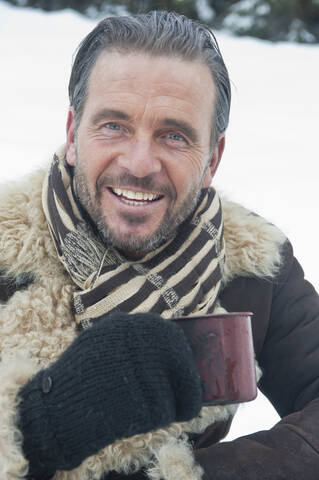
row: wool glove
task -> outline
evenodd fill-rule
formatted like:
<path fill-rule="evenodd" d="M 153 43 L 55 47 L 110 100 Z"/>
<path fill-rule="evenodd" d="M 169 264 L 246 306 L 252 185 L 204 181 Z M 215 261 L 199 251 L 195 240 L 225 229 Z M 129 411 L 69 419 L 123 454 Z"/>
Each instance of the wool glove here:
<path fill-rule="evenodd" d="M 166 426 L 175 421 L 185 421 L 194 417 L 200 412 L 202 395 L 200 378 L 189 346 L 183 332 L 173 323 L 153 314 L 134 314 L 116 313 L 101 317 L 100 321 L 80 334 L 54 364 L 38 373 L 20 392 L 20 425 L 23 435 L 23 450 L 30 463 L 31 477 L 40 478 L 48 477 L 57 470 L 69 470 L 78 466 L 83 460 L 116 440 L 147 432 Z"/>

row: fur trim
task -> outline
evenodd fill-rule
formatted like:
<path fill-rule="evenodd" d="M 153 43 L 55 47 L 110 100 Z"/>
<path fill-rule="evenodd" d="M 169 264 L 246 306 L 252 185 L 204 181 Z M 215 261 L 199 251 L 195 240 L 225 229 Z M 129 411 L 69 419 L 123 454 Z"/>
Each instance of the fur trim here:
<path fill-rule="evenodd" d="M 154 457 L 155 459 L 147 470 L 147 474 L 150 480 L 160 480 L 164 478 L 168 480 L 199 480 L 202 478 L 203 470 L 200 465 L 195 463 L 193 451 L 186 439 L 181 438 L 181 440 L 171 439 L 157 451 L 154 451 Z"/>
<path fill-rule="evenodd" d="M 222 203 L 224 219 L 224 234 L 226 245 L 226 260 L 224 271 L 223 282 L 224 286 L 228 283 L 236 276 L 245 276 L 266 277 L 273 278 L 278 273 L 281 263 L 281 248 L 287 239 L 285 235 L 275 226 L 264 219 L 243 207 L 233 202 L 223 199 Z"/>
<path fill-rule="evenodd" d="M 24 457 L 22 451 L 22 437 L 21 433 L 16 427 L 18 415 L 17 411 L 19 402 L 17 394 L 23 385 L 34 376 L 39 369 L 38 363 L 35 359 L 31 359 L 26 351 L 19 351 L 13 354 L 3 356 L 0 365 L 0 410 L 1 414 L 0 419 L 0 476 L 1 480 L 12 480 L 26 475 L 28 468 L 28 462 Z"/>
<path fill-rule="evenodd" d="M 0 407 L 9 412 L 6 416 L 6 424 L 0 432 L 0 464 L 3 471 L 24 472 L 28 465 L 21 452 L 21 438 L 15 426 L 17 400 L 16 395 L 19 389 L 30 377 L 36 363 L 39 370 L 52 362 L 63 352 L 76 336 L 74 319 L 70 307 L 74 285 L 58 260 L 42 210 L 41 196 L 42 184 L 46 172 L 41 170 L 18 183 L 3 187 L 0 194 L 0 267 L 13 277 L 27 272 L 33 274 L 35 281 L 25 290 L 16 292 L 5 306 L 0 307 L 0 350 L 2 355 L 11 354 L 11 360 L 1 364 L 0 373 Z M 173 424 L 164 429 L 118 441 L 83 462 L 78 468 L 71 471 L 56 472 L 54 480 L 99 480 L 104 473 L 113 470 L 129 474 L 149 465 L 149 475 L 152 480 L 162 478 L 166 480 L 183 478 L 191 480 L 198 480 L 201 476 L 201 469 L 194 464 L 193 455 L 186 439 L 189 432 L 200 433 L 217 420 L 225 420 L 234 415 L 238 405 L 203 407 L 198 417 L 189 422 Z M 226 258 L 224 277 L 224 285 L 237 275 L 272 277 L 280 266 L 280 247 L 285 240 L 283 234 L 263 219 L 234 203 L 223 200 L 223 210 L 225 226 Z M 27 362 L 17 373 L 17 366 L 20 362 L 20 352 L 14 357 L 14 352 L 27 348 L 32 358 L 37 360 Z M 4 480 L 11 480 L 10 473 L 5 473 Z"/>
<path fill-rule="evenodd" d="M 56 261 L 56 251 L 46 224 L 46 220 L 42 208 L 42 186 L 46 171 L 41 169 L 17 182 L 1 185 L 0 192 L 0 266 L 5 269 L 7 274 L 17 276 L 26 272 L 32 272 L 36 275 L 62 276 L 66 279 L 68 278 L 63 266 Z"/>

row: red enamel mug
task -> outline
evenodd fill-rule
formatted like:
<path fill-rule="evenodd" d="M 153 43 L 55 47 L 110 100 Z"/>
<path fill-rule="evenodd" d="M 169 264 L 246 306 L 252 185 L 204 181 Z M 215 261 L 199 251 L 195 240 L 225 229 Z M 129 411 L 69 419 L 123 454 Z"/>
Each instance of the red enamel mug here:
<path fill-rule="evenodd" d="M 180 317 L 172 319 L 184 332 L 191 346 L 199 373 L 203 383 L 204 392 L 203 405 L 217 405 L 251 401 L 257 397 L 257 386 L 253 344 L 251 326 L 251 312 L 232 312 L 230 313 L 197 315 L 186 317 Z"/>

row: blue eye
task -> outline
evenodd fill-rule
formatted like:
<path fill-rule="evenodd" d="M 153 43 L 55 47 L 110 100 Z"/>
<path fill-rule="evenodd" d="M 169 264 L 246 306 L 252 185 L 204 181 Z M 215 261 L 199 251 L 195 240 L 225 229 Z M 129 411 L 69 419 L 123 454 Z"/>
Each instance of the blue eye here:
<path fill-rule="evenodd" d="M 170 133 L 169 132 L 168 136 L 170 139 L 178 141 L 182 141 L 185 139 L 182 136 L 176 133 L 172 133 L 174 132 Z"/>
<path fill-rule="evenodd" d="M 111 123 L 107 123 L 105 126 L 110 129 L 113 130 L 120 130 L 121 126 L 114 122 L 109 122 Z"/>

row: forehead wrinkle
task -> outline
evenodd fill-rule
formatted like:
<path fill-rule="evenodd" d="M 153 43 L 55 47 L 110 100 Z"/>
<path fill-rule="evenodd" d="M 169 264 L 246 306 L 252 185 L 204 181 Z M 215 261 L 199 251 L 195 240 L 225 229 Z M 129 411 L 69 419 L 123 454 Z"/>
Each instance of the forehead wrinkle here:
<path fill-rule="evenodd" d="M 197 106 L 197 102 L 206 104 L 207 98 L 207 93 L 205 96 L 205 100 L 199 89 L 195 89 L 193 83 L 191 86 L 196 98 L 192 99 L 189 98 L 189 90 L 183 85 L 179 86 L 169 81 L 159 81 L 153 88 L 149 83 L 145 90 L 144 81 L 136 78 L 136 82 L 144 86 L 144 88 L 137 87 L 132 89 L 132 85 L 127 85 L 124 91 L 121 86 L 123 83 L 127 83 L 128 79 L 126 78 L 122 80 L 115 76 L 114 77 L 114 81 L 109 82 L 114 85 L 105 90 L 105 85 L 90 85 L 92 88 L 91 93 L 94 94 L 94 90 L 99 95 L 113 97 L 118 101 L 120 97 L 124 97 L 123 102 L 127 102 L 129 97 L 133 97 L 129 102 L 133 104 L 135 99 L 142 99 L 146 102 L 152 101 L 156 104 L 166 100 L 174 99 L 182 105 L 188 104 L 192 106 Z M 207 92 L 211 98 L 213 106 L 215 98 L 214 89 L 210 92 Z M 168 91 L 164 93 L 160 87 L 166 84 L 168 85 Z M 119 83 L 118 89 L 113 83 Z"/>
<path fill-rule="evenodd" d="M 110 75 L 109 81 L 113 83 L 133 83 L 138 84 L 144 83 L 144 79 L 139 72 L 139 74 L 130 75 L 130 72 L 124 72 L 122 78 L 118 71 Z M 171 80 L 164 80 L 161 78 L 150 78 L 150 87 L 152 84 L 152 89 L 162 88 L 166 86 L 170 89 L 173 87 L 177 90 L 180 88 L 184 88 L 186 87 L 178 82 L 178 76 Z M 184 81 L 187 77 L 189 80 L 189 84 L 193 86 L 195 85 L 195 79 L 198 86 L 201 83 L 200 78 L 193 75 L 188 72 L 184 72 L 183 79 Z M 156 73 L 157 77 L 161 75 Z"/>
<path fill-rule="evenodd" d="M 137 97 L 144 98 L 146 97 L 145 93 L 143 93 L 132 91 L 128 89 L 127 91 L 120 90 L 120 92 L 118 89 L 110 90 L 105 91 L 105 90 L 102 85 L 101 87 L 94 87 L 89 91 L 89 95 L 94 96 L 92 95 L 97 95 L 102 98 L 104 97 L 108 97 L 112 98 L 113 96 L 117 101 L 121 96 L 130 97 Z"/>
<path fill-rule="evenodd" d="M 124 53 L 113 51 L 108 51 L 100 56 L 89 78 L 89 85 L 92 81 L 106 75 L 110 84 L 115 83 L 123 84 L 130 83 L 138 85 L 143 84 L 146 70 L 150 81 L 148 86 L 153 85 L 153 88 L 162 88 L 177 89 L 181 88 L 187 91 L 191 87 L 196 90 L 201 90 L 202 79 L 203 75 L 208 78 L 213 87 L 214 83 L 207 65 L 201 61 L 186 61 L 181 59 L 163 55 L 163 59 L 143 53 Z M 179 82 L 181 65 L 183 68 L 182 82 Z M 130 70 L 130 65 L 134 60 L 134 71 Z M 194 71 L 194 66 L 198 68 Z M 185 80 L 187 84 L 185 87 Z"/>
<path fill-rule="evenodd" d="M 158 83 L 154 80 L 149 83 L 146 91 L 144 84 L 144 80 L 142 80 L 137 76 L 133 77 L 133 85 L 127 83 L 130 83 L 129 77 L 127 77 L 119 80 L 118 76 L 114 75 L 109 80 L 111 84 L 115 87 L 111 88 L 105 92 L 104 85 L 94 87 L 109 95 L 132 95 L 141 98 L 160 98 L 162 97 L 173 98 L 180 101 L 195 104 L 188 99 L 189 88 L 184 85 L 179 85 L 178 83 L 171 81 L 163 81 L 159 80 Z M 197 96 L 198 100 L 203 96 L 198 89 L 194 88 L 194 82 L 192 81 L 189 86 Z M 126 89 L 122 90 L 122 83 L 126 84 Z M 167 92 L 162 92 L 167 84 Z M 141 85 L 143 86 L 142 91 L 144 93 L 141 93 Z M 88 86 L 91 86 L 91 81 Z M 214 92 L 212 90 L 213 95 L 214 97 Z M 118 89 L 116 86 L 118 83 Z"/>
<path fill-rule="evenodd" d="M 163 101 L 172 99 L 177 100 L 178 103 L 182 105 L 188 104 L 192 106 L 193 106 L 197 105 L 195 100 L 191 101 L 187 96 L 187 94 L 182 95 L 184 96 L 166 95 L 153 95 L 151 98 L 154 100 Z M 157 101 L 155 101 L 155 105 L 161 107 L 161 106 L 165 107 L 166 105 L 157 105 Z M 171 106 L 167 105 L 167 107 Z"/>

